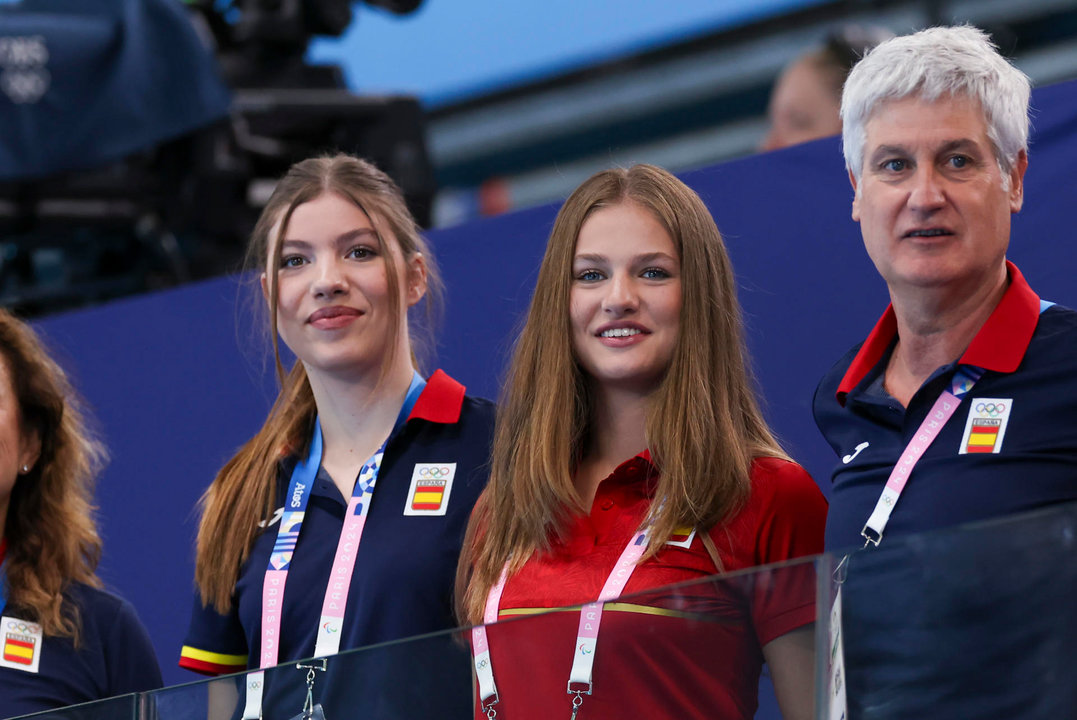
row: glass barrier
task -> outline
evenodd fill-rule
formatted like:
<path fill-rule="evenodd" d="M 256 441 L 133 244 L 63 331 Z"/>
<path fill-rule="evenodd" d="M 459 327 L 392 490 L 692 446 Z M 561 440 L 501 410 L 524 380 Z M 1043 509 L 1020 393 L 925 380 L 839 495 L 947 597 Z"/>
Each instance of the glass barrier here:
<path fill-rule="evenodd" d="M 764 708 L 774 708 L 774 699 L 768 689 L 760 699 L 758 688 L 765 661 L 759 645 L 780 638 L 798 638 L 802 702 L 811 707 L 814 670 L 813 644 L 817 586 L 814 557 L 799 561 L 668 586 L 618 598 L 603 605 L 601 631 L 594 652 L 593 693 L 582 695 L 579 720 L 595 717 L 752 718 L 761 699 Z M 470 630 L 456 630 L 348 651 L 317 661 L 285 664 L 266 670 L 262 716 L 265 720 L 290 720 L 303 715 L 310 677 L 312 702 L 326 719 L 376 718 L 380 720 L 466 720 L 477 717 L 474 708 Z M 525 608 L 504 608 L 501 620 L 487 629 L 500 700 L 494 711 L 501 720 L 571 716 L 575 696 L 566 692 L 581 615 L 580 607 L 542 611 Z M 56 720 L 91 720 L 119 718 L 140 720 L 237 720 L 243 716 L 246 675 L 242 674 L 147 692 L 135 700 L 124 698 L 101 702 L 104 714 L 89 715 L 79 706 L 47 713 Z"/>
<path fill-rule="evenodd" d="M 140 694 L 129 694 L 105 699 L 27 715 L 19 716 L 18 720 L 141 720 L 152 716 L 144 713 L 143 709 L 149 699 Z M 0 709 L 0 717 L 7 715 Z"/>
<path fill-rule="evenodd" d="M 1077 505 L 1069 503 L 1014 517 L 913 536 L 885 538 L 879 547 L 851 552 L 843 565 L 840 555 L 822 559 L 819 570 L 828 604 L 841 588 L 844 684 L 848 700 L 847 717 L 853 720 L 881 720 L 938 717 L 973 719 L 1077 718 Z M 820 719 L 842 717 L 828 670 L 820 673 Z M 831 618 L 827 611 L 818 633 L 821 638 L 830 638 Z"/>
<path fill-rule="evenodd" d="M 601 630 L 593 655 L 592 694 L 581 694 L 578 720 L 597 718 L 780 718 L 760 648 L 785 659 L 774 679 L 791 709 L 823 719 L 880 720 L 933 717 L 1032 719 L 1077 717 L 1077 503 L 1001 520 L 915 536 L 889 537 L 878 547 L 672 585 L 618 598 L 603 605 Z M 266 670 L 262 717 L 266 720 L 291 720 L 303 715 L 310 679 L 310 699 L 326 720 L 366 718 L 410 720 L 475 718 L 469 630 L 455 630 L 345 652 L 314 663 L 290 663 Z M 546 611 L 506 607 L 487 631 L 499 701 L 492 709 L 499 720 L 571 718 L 575 696 L 567 682 L 576 656 L 581 608 Z M 243 716 L 245 675 L 241 674 L 27 716 L 63 720 L 235 720 Z M 833 700 L 832 664 L 841 657 L 847 706 Z M 841 589 L 841 622 L 832 625 L 829 607 Z M 841 627 L 842 654 L 835 655 L 830 630 Z"/>

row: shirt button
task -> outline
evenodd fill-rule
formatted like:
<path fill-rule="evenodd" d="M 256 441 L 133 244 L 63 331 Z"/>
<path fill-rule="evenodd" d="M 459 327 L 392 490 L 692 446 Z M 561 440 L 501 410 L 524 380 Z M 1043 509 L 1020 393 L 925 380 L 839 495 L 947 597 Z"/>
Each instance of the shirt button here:
<path fill-rule="evenodd" d="M 602 510 L 607 511 L 613 508 L 615 503 L 612 499 L 606 499 L 602 501 L 600 506 Z"/>

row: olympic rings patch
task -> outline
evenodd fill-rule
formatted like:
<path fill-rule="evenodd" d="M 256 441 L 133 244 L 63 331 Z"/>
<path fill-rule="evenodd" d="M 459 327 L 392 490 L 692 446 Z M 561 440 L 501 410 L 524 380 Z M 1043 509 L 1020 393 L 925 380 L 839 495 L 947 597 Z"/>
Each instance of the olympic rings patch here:
<path fill-rule="evenodd" d="M 447 477 L 453 472 L 453 468 L 446 466 L 427 466 L 417 468 L 417 471 L 420 477 L 424 479 L 438 479 L 443 477 Z"/>
<path fill-rule="evenodd" d="M 38 625 L 13 619 L 9 619 L 6 625 L 7 630 L 24 634 L 31 633 L 36 633 L 40 631 L 40 629 Z"/>
<path fill-rule="evenodd" d="M 975 411 L 982 415 L 986 415 L 990 417 L 997 417 L 1005 413 L 1007 408 L 1006 404 L 1001 402 L 978 402 L 975 407 Z"/>

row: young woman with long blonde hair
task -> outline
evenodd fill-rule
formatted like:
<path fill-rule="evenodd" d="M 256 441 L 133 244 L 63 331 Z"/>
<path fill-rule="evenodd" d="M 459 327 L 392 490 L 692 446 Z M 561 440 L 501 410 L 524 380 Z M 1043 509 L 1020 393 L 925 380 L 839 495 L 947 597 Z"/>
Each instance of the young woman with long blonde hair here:
<path fill-rule="evenodd" d="M 554 223 L 525 326 L 518 340 L 498 417 L 490 480 L 469 526 L 457 584 L 462 621 L 476 624 L 546 609 L 590 603 L 612 591 L 618 595 L 821 552 L 826 504 L 813 480 L 781 450 L 761 415 L 749 378 L 733 273 L 718 230 L 700 197 L 660 167 L 638 165 L 626 170 L 604 170 L 586 181 L 568 198 Z M 742 606 L 702 589 L 701 615 L 726 615 L 727 622 L 691 622 L 663 596 L 607 611 L 598 624 L 591 607 L 476 632 L 477 717 L 492 712 L 501 720 L 577 716 L 581 719 L 637 717 L 752 717 L 762 663 L 768 662 L 786 718 L 807 718 L 811 714 L 813 587 L 810 581 Z M 644 626 L 653 634 L 634 640 Z"/>
<path fill-rule="evenodd" d="M 196 559 L 197 598 L 180 665 L 209 675 L 263 667 L 453 627 L 451 595 L 456 561 L 469 514 L 484 484 L 493 419 L 491 403 L 466 397 L 464 387 L 439 370 L 426 379 L 417 371 L 409 312 L 429 303 L 439 284 L 433 259 L 396 186 L 387 175 L 361 159 L 340 155 L 301 161 L 280 180 L 253 232 L 250 250 L 269 309 L 271 329 L 298 356 L 262 429 L 225 465 L 204 496 Z M 263 711 L 261 675 L 254 674 L 247 686 L 245 716 L 258 717 Z M 294 716 L 299 708 L 267 702 L 264 717 Z"/>

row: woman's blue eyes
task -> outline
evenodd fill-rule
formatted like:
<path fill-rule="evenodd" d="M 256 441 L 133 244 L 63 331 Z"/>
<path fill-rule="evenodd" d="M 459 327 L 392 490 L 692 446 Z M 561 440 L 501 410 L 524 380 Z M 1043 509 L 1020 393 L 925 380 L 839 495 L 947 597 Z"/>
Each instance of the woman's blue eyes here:
<path fill-rule="evenodd" d="M 357 246 L 350 249 L 345 253 L 344 257 L 348 259 L 359 260 L 366 260 L 375 257 L 376 253 L 372 248 L 365 246 Z M 296 268 L 301 267 L 309 262 L 308 258 L 300 254 L 290 254 L 281 257 L 280 264 L 280 269 Z"/>
<path fill-rule="evenodd" d="M 364 246 L 357 246 L 348 251 L 346 257 L 357 259 L 364 259 L 372 257 L 376 254 L 371 248 Z"/>
<path fill-rule="evenodd" d="M 671 277 L 669 272 L 661 268 L 652 267 L 644 269 L 640 272 L 639 277 L 646 279 L 665 279 Z M 587 270 L 576 274 L 576 280 L 584 282 L 595 282 L 606 278 L 605 274 L 597 270 Z"/>

